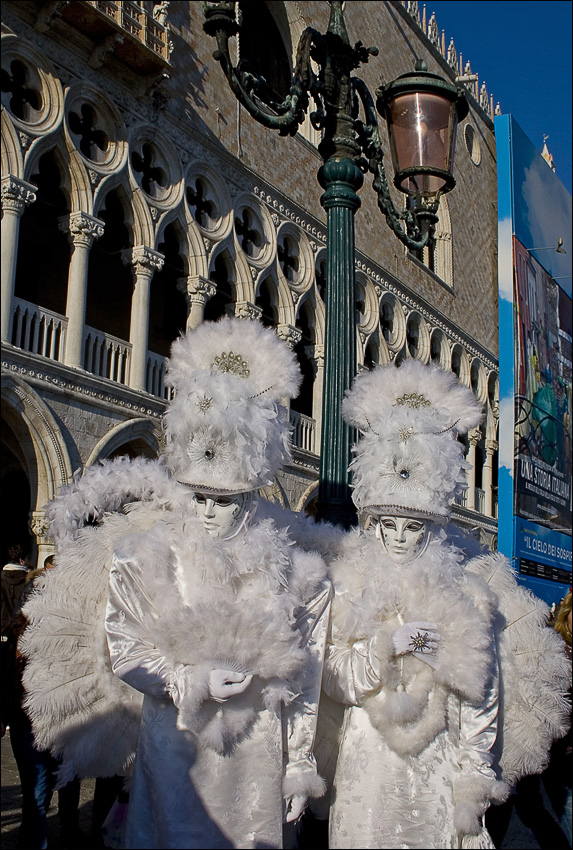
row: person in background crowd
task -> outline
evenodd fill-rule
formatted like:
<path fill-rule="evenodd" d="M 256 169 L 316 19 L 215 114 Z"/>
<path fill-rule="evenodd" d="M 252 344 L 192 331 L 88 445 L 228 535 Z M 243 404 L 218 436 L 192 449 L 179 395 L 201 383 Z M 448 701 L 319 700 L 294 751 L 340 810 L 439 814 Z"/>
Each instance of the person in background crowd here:
<path fill-rule="evenodd" d="M 486 822 L 497 848 L 501 847 L 507 831 L 513 808 L 523 824 L 531 830 L 542 850 L 567 850 L 571 845 L 572 790 L 571 785 L 573 767 L 571 754 L 572 742 L 571 721 L 565 735 L 554 742 L 550 752 L 549 764 L 543 773 L 525 776 L 517 782 L 513 793 L 505 803 L 490 808 L 486 814 Z M 571 591 L 561 602 L 554 617 L 554 629 L 564 638 L 566 654 L 571 662 Z M 556 817 L 547 809 L 542 790 L 543 783 Z M 569 688 L 569 701 L 572 696 Z"/>
<path fill-rule="evenodd" d="M 561 828 L 568 840 L 570 847 L 572 843 L 572 817 L 573 735 L 571 723 L 565 736 L 555 742 L 552 746 L 549 765 L 542 777 L 544 785 Z M 572 658 L 572 593 L 570 589 L 566 596 L 562 599 L 555 615 L 554 624 L 555 631 L 560 634 L 564 641 L 567 654 L 570 662 Z M 572 692 L 571 687 L 568 694 L 571 700 Z"/>
<path fill-rule="evenodd" d="M 18 838 L 18 847 L 24 850 L 45 850 L 48 845 L 47 817 L 55 784 L 58 761 L 45 749 L 36 746 L 30 721 L 23 707 L 24 693 L 22 682 L 25 660 L 19 650 L 18 642 L 27 624 L 27 620 L 21 609 L 33 591 L 34 579 L 43 572 L 43 569 L 28 570 L 15 610 L 4 635 L 2 662 L 2 733 L 9 729 L 10 741 L 19 774 L 22 794 L 22 815 Z M 84 845 L 79 823 L 80 780 L 75 778 L 58 791 L 58 813 L 62 847 L 75 850 Z"/>
<path fill-rule="evenodd" d="M 21 545 L 17 544 L 9 547 L 8 552 L 9 562 L 2 568 L 1 585 L 1 631 L 3 637 L 14 614 L 18 612 L 20 607 L 20 597 L 26 585 L 29 569 L 27 558 Z"/>

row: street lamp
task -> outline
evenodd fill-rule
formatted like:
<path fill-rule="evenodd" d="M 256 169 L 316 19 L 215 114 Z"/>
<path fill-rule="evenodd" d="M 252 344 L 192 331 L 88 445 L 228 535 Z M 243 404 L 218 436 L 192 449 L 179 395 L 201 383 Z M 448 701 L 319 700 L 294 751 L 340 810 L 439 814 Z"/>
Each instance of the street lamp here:
<path fill-rule="evenodd" d="M 217 48 L 213 55 L 218 60 L 237 99 L 259 123 L 284 135 L 294 135 L 305 118 L 312 97 L 316 109 L 309 114 L 313 127 L 323 133 L 318 149 L 324 162 L 317 175 L 324 192 L 320 200 L 327 213 L 327 245 L 325 302 L 326 330 L 323 414 L 317 516 L 347 526 L 356 520 L 351 498 L 348 471 L 351 455 L 352 430 L 342 421 L 340 406 L 345 392 L 351 385 L 356 373 L 356 335 L 354 311 L 354 214 L 361 204 L 357 191 L 363 184 L 363 173 L 371 172 L 379 207 L 393 232 L 410 250 L 420 250 L 432 240 L 440 196 L 454 188 L 453 156 L 457 123 L 467 115 L 468 107 L 463 90 L 427 70 L 426 62 L 418 62 L 414 73 L 406 74 L 376 91 L 376 104 L 365 83 L 351 72 L 379 52 L 377 47 L 366 48 L 360 41 L 351 46 L 345 26 L 342 0 L 331 0 L 328 29 L 325 35 L 308 26 L 301 35 L 290 90 L 282 103 L 266 104 L 268 87 L 264 79 L 255 75 L 242 61 L 234 67 L 229 52 L 229 39 L 239 31 L 235 2 L 203 2 L 205 32 L 216 38 Z M 408 196 L 405 211 L 397 210 L 390 197 L 378 127 L 377 111 L 387 119 L 397 188 Z M 318 74 L 313 70 L 312 61 L 318 66 Z"/>

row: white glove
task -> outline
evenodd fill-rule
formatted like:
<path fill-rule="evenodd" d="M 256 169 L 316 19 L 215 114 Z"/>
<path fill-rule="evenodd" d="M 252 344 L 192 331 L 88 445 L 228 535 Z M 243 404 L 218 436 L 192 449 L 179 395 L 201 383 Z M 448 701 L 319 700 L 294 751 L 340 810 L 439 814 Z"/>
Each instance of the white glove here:
<path fill-rule="evenodd" d="M 225 669 L 213 669 L 209 675 L 208 685 L 209 685 L 209 697 L 218 702 L 224 702 L 232 696 L 243 693 L 247 689 L 251 682 L 253 675 Z"/>
<path fill-rule="evenodd" d="M 395 655 L 400 656 L 410 652 L 434 668 L 436 664 L 435 654 L 441 635 L 436 631 L 437 625 L 433 623 L 415 621 L 403 624 L 393 635 L 392 639 Z"/>
<path fill-rule="evenodd" d="M 285 822 L 288 823 L 297 821 L 302 815 L 305 809 L 307 802 L 307 797 L 304 795 L 294 795 L 285 799 L 286 809 Z"/>

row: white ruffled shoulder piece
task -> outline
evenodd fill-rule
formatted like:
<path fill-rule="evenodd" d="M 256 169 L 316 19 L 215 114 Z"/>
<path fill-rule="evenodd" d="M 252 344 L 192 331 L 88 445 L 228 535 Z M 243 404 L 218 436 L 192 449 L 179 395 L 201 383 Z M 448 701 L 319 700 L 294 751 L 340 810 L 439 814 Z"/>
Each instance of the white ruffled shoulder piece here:
<path fill-rule="evenodd" d="M 325 521 L 317 521 L 301 512 L 295 512 L 280 505 L 275 502 L 260 500 L 257 517 L 272 518 L 278 526 L 286 528 L 290 536 L 298 546 L 306 552 L 318 554 L 328 565 L 340 556 L 345 538 L 349 532 L 341 526 L 337 526 Z"/>
<path fill-rule="evenodd" d="M 547 765 L 551 743 L 565 734 L 569 726 L 570 704 L 566 695 L 570 685 L 570 663 L 566 655 L 562 638 L 548 625 L 549 609 L 545 603 L 519 584 L 508 560 L 500 554 L 484 554 L 470 560 L 465 568 L 485 581 L 497 600 L 496 636 L 502 686 L 500 690 L 502 731 L 498 736 L 496 747 L 501 779 L 510 787 L 523 776 L 542 772 Z"/>
<path fill-rule="evenodd" d="M 133 760 L 138 731 L 142 696 L 114 676 L 111 670 L 104 626 L 109 572 L 116 541 L 126 534 L 145 530 L 157 521 L 178 491 L 159 462 L 140 459 L 132 461 L 122 458 L 89 469 L 61 492 L 47 508 L 51 532 L 56 542 L 55 566 L 38 577 L 23 611 L 29 622 L 19 645 L 27 660 L 23 680 L 27 694 L 25 706 L 32 722 L 37 746 L 50 750 L 63 761 L 58 784 L 63 785 L 76 774 L 80 778 L 128 773 Z M 119 512 L 124 503 L 129 503 L 126 514 Z"/>

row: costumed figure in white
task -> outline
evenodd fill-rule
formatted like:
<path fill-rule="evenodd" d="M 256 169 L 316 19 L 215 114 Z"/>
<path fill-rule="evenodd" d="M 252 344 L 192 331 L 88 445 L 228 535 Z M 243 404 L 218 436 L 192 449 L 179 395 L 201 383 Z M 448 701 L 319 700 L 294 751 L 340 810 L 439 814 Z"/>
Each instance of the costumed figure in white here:
<path fill-rule="evenodd" d="M 297 820 L 308 799 L 325 791 L 312 754 L 331 591 L 322 559 L 299 550 L 258 504 L 257 489 L 271 483 L 281 464 L 289 458 L 290 428 L 280 400 L 296 393 L 300 378 L 294 356 L 273 331 L 249 320 L 226 319 L 204 324 L 173 344 L 167 379 L 175 394 L 165 415 L 165 467 L 147 460 L 111 462 L 86 475 L 55 501 L 49 512 L 60 537 L 56 565 L 26 608 L 31 624 L 24 636 L 29 710 L 38 739 L 64 758 L 62 777 L 129 772 L 134 757 L 125 843 L 128 848 L 221 848 L 282 847 L 282 820 Z M 87 578 L 95 562 L 100 578 Z M 72 591 L 63 588 L 75 569 Z M 80 527 L 90 517 L 100 525 Z M 68 664 L 55 656 L 64 648 Z M 80 680 L 66 684 L 79 669 Z"/>
<path fill-rule="evenodd" d="M 461 533 L 446 525 L 454 496 L 465 486 L 463 447 L 456 436 L 479 424 L 481 413 L 470 390 L 460 385 L 454 375 L 412 360 L 398 368 L 388 365 L 360 375 L 343 403 L 343 416 L 362 433 L 355 448 L 353 498 L 358 508 L 371 518 L 369 529 L 352 531 L 340 542 L 331 569 L 335 592 L 324 671 L 320 726 L 329 729 L 331 751 L 337 710 L 346 710 L 338 725 L 339 748 L 330 813 L 330 848 L 423 848 L 494 847 L 482 818 L 491 802 L 504 800 L 517 776 L 544 769 L 551 740 L 565 732 L 566 661 L 546 623 L 548 607 L 518 585 L 505 558 L 489 553 L 468 559 L 458 544 Z M 323 739 L 319 751 L 329 752 Z"/>

